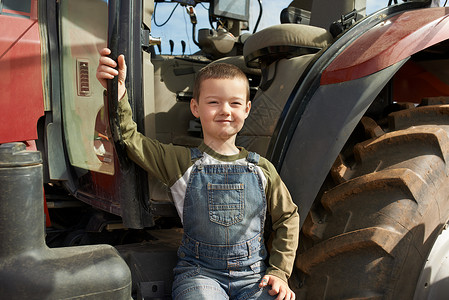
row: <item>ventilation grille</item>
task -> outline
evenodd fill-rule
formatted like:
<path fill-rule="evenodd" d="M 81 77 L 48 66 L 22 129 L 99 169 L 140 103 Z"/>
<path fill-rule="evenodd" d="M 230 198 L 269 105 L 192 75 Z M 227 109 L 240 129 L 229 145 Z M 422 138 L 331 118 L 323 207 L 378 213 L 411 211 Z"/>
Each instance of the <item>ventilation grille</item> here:
<path fill-rule="evenodd" d="M 91 93 L 90 89 L 89 76 L 89 63 L 87 59 L 77 59 L 77 92 L 78 96 L 88 97 Z"/>

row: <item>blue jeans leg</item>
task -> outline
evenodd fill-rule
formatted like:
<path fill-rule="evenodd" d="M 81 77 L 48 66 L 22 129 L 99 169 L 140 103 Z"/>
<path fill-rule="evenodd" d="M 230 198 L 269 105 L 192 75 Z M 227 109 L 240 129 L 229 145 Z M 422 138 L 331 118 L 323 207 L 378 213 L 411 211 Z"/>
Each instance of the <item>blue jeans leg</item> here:
<path fill-rule="evenodd" d="M 251 296 L 245 299 L 248 300 L 272 300 L 276 298 L 278 296 L 271 296 L 268 292 L 270 288 L 271 287 L 266 287 L 264 288 L 259 290 L 258 292 Z"/>
<path fill-rule="evenodd" d="M 198 266 L 184 260 L 180 260 L 174 270 L 174 279 L 172 296 L 174 300 L 197 300 L 202 299 L 225 300 L 272 300 L 277 297 L 268 294 L 269 286 L 262 289 L 258 286 L 265 273 L 265 267 L 263 263 L 259 262 L 249 267 L 245 267 L 239 270 L 214 270 Z"/>
<path fill-rule="evenodd" d="M 265 274 L 265 268 L 262 263 L 262 267 L 254 267 L 254 265 L 245 269 L 238 271 L 230 271 L 229 275 L 231 279 L 231 299 L 240 300 L 272 300 L 277 297 L 269 295 L 268 291 L 270 288 L 269 286 L 264 288 L 259 288 L 259 284 Z"/>
<path fill-rule="evenodd" d="M 206 269 L 196 266 L 185 261 L 179 261 L 174 270 L 174 274 L 175 276 L 172 291 L 173 300 L 199 300 L 203 299 L 206 300 L 210 299 L 215 300 L 228 300 L 229 298 L 225 290 L 219 280 L 215 279 L 213 275 L 208 273 Z"/>

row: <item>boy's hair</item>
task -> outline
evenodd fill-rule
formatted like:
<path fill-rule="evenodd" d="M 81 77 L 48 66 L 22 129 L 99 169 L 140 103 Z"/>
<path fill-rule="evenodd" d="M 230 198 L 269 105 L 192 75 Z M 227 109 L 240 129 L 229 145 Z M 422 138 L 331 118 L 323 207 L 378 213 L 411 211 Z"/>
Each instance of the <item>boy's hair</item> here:
<path fill-rule="evenodd" d="M 200 93 L 201 86 L 202 82 L 208 79 L 239 79 L 244 80 L 247 86 L 247 96 L 246 100 L 248 103 L 250 94 L 249 87 L 249 83 L 247 78 L 244 72 L 237 67 L 233 65 L 225 63 L 212 63 L 202 68 L 197 74 L 194 85 L 193 94 L 193 98 L 199 101 Z"/>

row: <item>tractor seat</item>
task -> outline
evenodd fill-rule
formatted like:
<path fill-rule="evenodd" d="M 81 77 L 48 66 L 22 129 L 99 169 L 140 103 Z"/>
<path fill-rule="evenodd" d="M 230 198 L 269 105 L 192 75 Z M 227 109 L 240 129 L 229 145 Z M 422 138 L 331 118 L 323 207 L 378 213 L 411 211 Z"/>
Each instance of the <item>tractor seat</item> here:
<path fill-rule="evenodd" d="M 307 54 L 312 54 L 317 52 L 331 44 L 333 40 L 332 35 L 325 29 L 313 26 L 301 24 L 282 24 L 269 27 L 255 33 L 246 39 L 243 50 L 243 53 L 247 66 L 255 68 L 266 66 L 277 60 L 284 58 L 290 58 Z"/>
<path fill-rule="evenodd" d="M 218 59 L 210 63 L 212 64 L 221 63 L 225 63 L 233 65 L 237 67 L 243 71 L 243 72 L 249 76 L 251 75 L 256 76 L 261 76 L 261 72 L 260 68 L 253 68 L 249 66 L 247 66 L 245 62 L 244 57 L 240 55 L 241 56 L 230 56 Z"/>

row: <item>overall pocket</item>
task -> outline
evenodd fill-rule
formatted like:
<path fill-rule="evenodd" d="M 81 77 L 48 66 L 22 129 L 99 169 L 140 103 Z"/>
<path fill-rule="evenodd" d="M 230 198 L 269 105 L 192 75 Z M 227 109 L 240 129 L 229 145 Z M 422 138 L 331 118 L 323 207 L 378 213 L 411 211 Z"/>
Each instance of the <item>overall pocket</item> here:
<path fill-rule="evenodd" d="M 223 226 L 230 226 L 242 221 L 244 213 L 244 201 L 245 189 L 243 183 L 229 184 L 215 184 L 209 183 L 207 184 L 209 217 L 210 221 Z"/>

